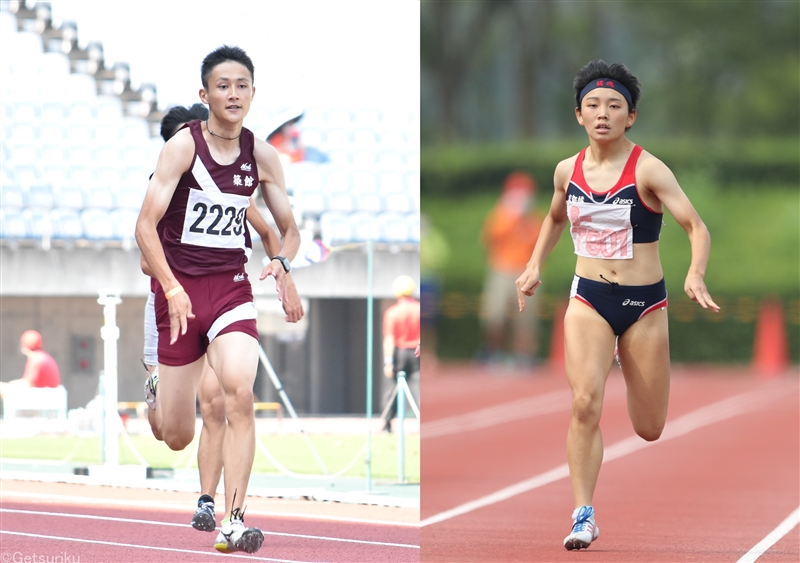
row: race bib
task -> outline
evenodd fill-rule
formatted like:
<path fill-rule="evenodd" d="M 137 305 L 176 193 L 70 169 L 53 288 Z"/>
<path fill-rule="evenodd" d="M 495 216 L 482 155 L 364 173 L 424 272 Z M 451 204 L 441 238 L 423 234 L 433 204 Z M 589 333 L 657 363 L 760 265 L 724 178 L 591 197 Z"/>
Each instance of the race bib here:
<path fill-rule="evenodd" d="M 245 249 L 244 224 L 246 210 L 249 206 L 249 198 L 245 196 L 215 192 L 208 192 L 197 189 L 190 189 L 183 227 L 181 242 L 185 244 L 214 248 L 238 248 Z"/>
<path fill-rule="evenodd" d="M 585 257 L 603 259 L 633 259 L 632 225 L 630 221 L 630 206 L 625 205 L 605 204 L 600 205 L 581 202 L 568 202 L 568 215 L 571 225 L 571 231 L 576 255 Z"/>

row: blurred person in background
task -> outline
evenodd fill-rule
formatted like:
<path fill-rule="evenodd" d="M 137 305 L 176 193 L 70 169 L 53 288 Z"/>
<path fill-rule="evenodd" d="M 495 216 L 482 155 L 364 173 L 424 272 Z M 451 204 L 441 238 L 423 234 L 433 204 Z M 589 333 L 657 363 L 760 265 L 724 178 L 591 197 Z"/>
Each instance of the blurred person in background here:
<path fill-rule="evenodd" d="M 302 142 L 300 129 L 297 125 L 304 115 L 304 109 L 294 107 L 277 112 L 272 119 L 273 125 L 271 126 L 272 132 L 267 135 L 267 142 L 277 149 L 285 166 L 294 163 L 304 161 L 323 163 L 328 162 L 328 157 L 315 147 L 307 146 Z"/>
<path fill-rule="evenodd" d="M 5 390 L 10 387 L 23 387 L 52 388 L 60 386 L 60 372 L 57 364 L 51 355 L 42 349 L 43 342 L 41 334 L 35 330 L 27 330 L 20 337 L 21 351 L 27 358 L 22 378 L 0 383 L 0 397 L 2 397 Z"/>
<path fill-rule="evenodd" d="M 577 263 L 564 323 L 566 375 L 572 392 L 571 421 L 567 436 L 567 455 L 574 500 L 573 527 L 563 543 L 567 550 L 587 548 L 599 535 L 592 502 L 603 457 L 603 444 L 599 425 L 606 382 L 618 344 L 619 361 L 626 384 L 628 412 L 635 432 L 646 441 L 658 440 L 665 426 L 669 399 L 670 365 L 666 286 L 658 249 L 663 213 L 665 207 L 690 238 L 691 261 L 684 285 L 685 293 L 704 308 L 719 311 L 706 288 L 704 277 L 710 253 L 710 234 L 668 166 L 627 138 L 625 133 L 635 123 L 641 91 L 639 81 L 624 65 L 594 60 L 574 75 L 575 117 L 588 134 L 589 146 L 555 166 L 553 199 L 532 256 L 516 282 L 520 312 L 541 284 L 541 268 L 569 222 Z"/>
<path fill-rule="evenodd" d="M 481 239 L 487 253 L 488 267 L 481 302 L 481 318 L 484 340 L 483 354 L 490 364 L 504 364 L 521 368 L 529 368 L 537 361 L 539 300 L 536 296 L 529 300 L 523 313 L 519 314 L 518 299 L 514 282 L 532 254 L 541 227 L 542 217 L 534 209 L 537 187 L 534 179 L 526 172 L 514 171 L 504 181 L 501 197 L 484 222 Z"/>
<path fill-rule="evenodd" d="M 214 496 L 220 480 L 223 464 L 223 442 L 225 434 L 225 420 L 224 397 L 217 376 L 206 360 L 197 390 L 197 395 L 203 424 L 198 445 L 197 459 L 201 491 L 191 523 L 195 529 L 210 532 L 215 531 L 216 523 Z M 145 385 L 145 397 L 150 410 L 147 418 L 154 419 L 158 378 L 158 336 L 155 311 L 155 293 L 151 289 L 146 303 L 144 329 L 144 362 L 148 375 Z M 208 110 L 203 104 L 197 103 L 188 108 L 180 106 L 171 108 L 161 120 L 161 136 L 166 142 L 188 123 L 194 121 L 204 121 L 208 119 Z M 255 198 L 251 196 L 250 205 L 246 212 L 246 218 L 258 233 L 269 259 L 280 251 L 280 240 L 256 207 Z M 300 318 L 303 314 L 302 304 L 291 276 L 287 276 L 285 309 L 290 310 L 300 310 Z M 152 278 L 152 272 L 142 255 L 141 266 L 144 273 Z M 163 440 L 156 425 L 150 425 L 157 440 Z M 151 288 L 155 281 L 151 279 Z"/>
<path fill-rule="evenodd" d="M 420 302 L 412 297 L 415 287 L 415 281 L 409 276 L 403 275 L 395 278 L 392 288 L 397 301 L 385 311 L 383 318 L 383 341 L 384 375 L 388 378 L 393 378 L 397 383 L 397 374 L 402 370 L 406 375 L 406 382 L 410 384 L 411 380 L 420 372 L 418 348 L 420 344 Z M 384 418 L 383 432 L 391 432 L 391 422 L 396 414 L 396 401 L 392 401 Z M 388 402 L 391 398 L 391 389 L 384 402 Z M 417 396 L 416 403 L 420 402 Z M 403 392 L 398 388 L 398 393 Z"/>

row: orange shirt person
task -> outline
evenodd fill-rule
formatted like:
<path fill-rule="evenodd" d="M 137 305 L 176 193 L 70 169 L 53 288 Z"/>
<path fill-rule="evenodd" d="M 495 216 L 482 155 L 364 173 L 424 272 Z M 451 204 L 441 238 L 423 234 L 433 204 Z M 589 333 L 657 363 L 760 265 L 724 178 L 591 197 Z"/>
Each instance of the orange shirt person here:
<path fill-rule="evenodd" d="M 7 386 L 18 386 L 44 388 L 51 387 L 56 387 L 60 385 L 60 372 L 57 364 L 50 354 L 42 350 L 42 338 L 40 333 L 34 330 L 28 330 L 22 334 L 20 341 L 22 353 L 27 356 L 27 360 L 22 378 L 0 384 L 0 397 Z"/>
<path fill-rule="evenodd" d="M 417 349 L 420 342 L 420 302 L 412 297 L 415 287 L 415 283 L 411 277 L 405 275 L 397 277 L 393 284 L 393 292 L 397 298 L 397 302 L 385 311 L 383 321 L 384 376 L 397 379 L 397 374 L 401 371 L 405 372 L 408 383 L 414 375 L 419 373 L 419 360 Z M 396 406 L 393 402 L 384 416 L 384 431 L 391 431 L 391 421 L 395 415 Z"/>

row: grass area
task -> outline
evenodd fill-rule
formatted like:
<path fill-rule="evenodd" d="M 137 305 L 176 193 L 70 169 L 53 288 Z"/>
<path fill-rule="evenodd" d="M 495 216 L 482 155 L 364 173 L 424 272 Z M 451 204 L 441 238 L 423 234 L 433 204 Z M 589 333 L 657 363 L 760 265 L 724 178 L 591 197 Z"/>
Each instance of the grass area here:
<path fill-rule="evenodd" d="M 679 177 L 681 184 L 710 230 L 712 237 L 712 250 L 706 281 L 712 294 L 761 296 L 773 292 L 786 297 L 797 296 L 799 284 L 798 263 L 800 256 L 800 193 L 795 187 L 724 190 L 715 187 L 701 174 Z M 423 195 L 421 208 L 449 244 L 449 257 L 443 273 L 444 289 L 476 294 L 481 291 L 486 264 L 486 254 L 479 237 L 484 219 L 496 201 L 499 190 L 487 187 L 487 192 L 455 198 Z M 671 294 L 681 293 L 691 256 L 687 235 L 669 214 L 665 213 L 660 245 L 660 252 L 668 288 Z M 574 273 L 575 257 L 567 229 L 546 263 L 543 273 L 543 292 L 561 294 L 567 292 Z M 542 188 L 536 207 L 546 214 L 552 193 Z"/>
<path fill-rule="evenodd" d="M 100 437 L 52 436 L 37 436 L 29 438 L 0 439 L 0 458 L 10 458 L 46 460 L 93 464 L 101 461 Z M 366 477 L 365 448 L 367 442 L 366 435 L 312 435 L 308 437 L 330 473 L 337 473 L 358 456 L 358 460 L 345 475 L 351 477 Z M 304 438 L 299 435 L 260 435 L 259 440 L 281 465 L 296 473 L 312 475 L 322 473 Z M 196 468 L 193 445 L 180 452 L 174 452 L 151 436 L 132 436 L 134 446 L 151 467 Z M 372 478 L 396 481 L 398 475 L 397 444 L 397 435 L 375 434 L 371 436 L 372 449 Z M 405 436 L 405 477 L 407 482 L 420 483 L 420 448 L 419 433 Z M 275 474 L 279 473 L 257 447 L 253 471 L 259 473 Z M 120 464 L 137 464 L 137 460 L 124 441 L 120 439 Z"/>

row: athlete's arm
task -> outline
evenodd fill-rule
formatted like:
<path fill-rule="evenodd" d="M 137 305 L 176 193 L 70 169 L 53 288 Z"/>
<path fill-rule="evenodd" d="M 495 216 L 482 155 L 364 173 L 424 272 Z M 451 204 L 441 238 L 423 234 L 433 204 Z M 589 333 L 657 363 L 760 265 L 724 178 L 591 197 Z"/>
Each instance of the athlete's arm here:
<path fill-rule="evenodd" d="M 255 138 L 254 154 L 257 163 L 262 196 L 274 219 L 282 237 L 278 254 L 286 258 L 290 261 L 296 256 L 300 245 L 300 234 L 295 222 L 291 207 L 286 191 L 284 177 L 278 154 L 274 148 L 263 140 Z M 286 287 L 286 275 L 280 262 L 274 259 L 262 270 L 261 281 L 272 275 L 276 281 L 276 288 L 285 310 L 287 302 Z M 287 311 L 288 316 L 294 315 Z"/>
<path fill-rule="evenodd" d="M 135 236 L 145 264 L 149 267 L 153 277 L 158 280 L 165 294 L 180 285 L 168 265 L 156 228 L 167 209 L 181 176 L 189 169 L 194 153 L 194 141 L 188 129 L 177 132 L 162 148 L 155 171 L 149 183 L 137 222 Z M 194 317 L 191 302 L 186 292 L 179 292 L 168 300 L 170 320 L 170 344 L 174 343 L 180 334 L 185 334 L 187 329 L 187 320 Z"/>
<path fill-rule="evenodd" d="M 637 170 L 637 176 L 641 181 L 643 186 L 658 198 L 688 235 L 691 247 L 692 259 L 687 275 L 684 288 L 688 296 L 704 308 L 710 308 L 718 313 L 719 307 L 711 298 L 703 281 L 709 257 L 711 239 L 707 228 L 688 198 L 679 185 L 671 170 L 660 160 L 648 154 Z"/>
<path fill-rule="evenodd" d="M 272 258 L 274 256 L 280 254 L 280 239 L 264 218 L 256 206 L 255 198 L 251 196 L 249 206 L 246 212 L 246 219 L 253 227 L 259 235 L 268 257 Z"/>
<path fill-rule="evenodd" d="M 246 218 L 258 233 L 261 239 L 268 256 L 270 258 L 280 253 L 280 240 L 277 235 L 264 218 L 256 206 L 255 199 L 251 197 L 250 206 L 246 213 Z M 283 307 L 286 314 L 285 319 L 288 322 L 297 322 L 303 317 L 304 313 L 300 297 L 290 273 L 284 276 L 285 284 L 284 300 L 282 302 Z"/>
<path fill-rule="evenodd" d="M 525 309 L 525 296 L 532 296 L 541 283 L 540 276 L 540 271 L 547 257 L 559 240 L 568 220 L 566 208 L 566 189 L 570 173 L 574 164 L 574 158 L 562 161 L 557 165 L 554 175 L 554 193 L 549 212 L 544 220 L 535 246 L 530 259 L 525 269 L 515 283 L 517 290 L 520 313 Z"/>

